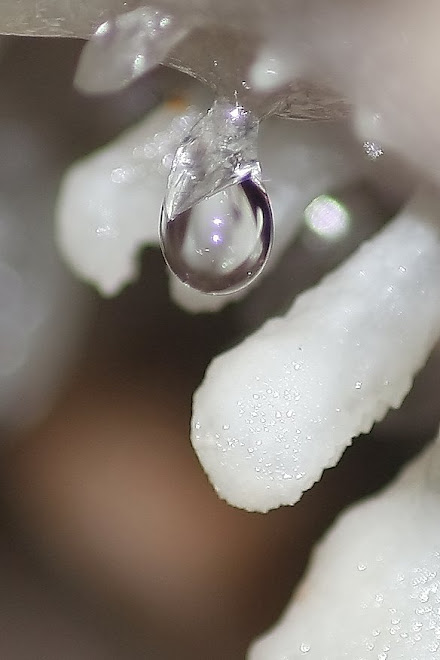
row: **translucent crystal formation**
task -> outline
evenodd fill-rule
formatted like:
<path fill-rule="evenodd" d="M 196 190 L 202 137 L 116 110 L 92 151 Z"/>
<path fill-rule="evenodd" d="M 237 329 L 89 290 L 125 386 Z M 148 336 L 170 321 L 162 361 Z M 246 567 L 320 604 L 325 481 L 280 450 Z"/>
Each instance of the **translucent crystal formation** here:
<path fill-rule="evenodd" d="M 83 49 L 76 73 L 75 84 L 80 90 L 91 93 L 104 93 L 116 91 L 128 85 L 134 80 L 159 64 L 178 41 L 184 37 L 187 31 L 180 21 L 167 13 L 148 7 L 141 7 L 130 12 L 124 13 L 101 24 Z"/>
<path fill-rule="evenodd" d="M 177 151 L 171 169 L 165 201 L 166 214 L 170 219 L 182 213 L 205 198 L 243 180 L 250 175 L 259 178 L 260 168 L 257 157 L 258 122 L 256 117 L 249 111 L 226 100 L 217 100 L 207 114 L 196 123 Z"/>

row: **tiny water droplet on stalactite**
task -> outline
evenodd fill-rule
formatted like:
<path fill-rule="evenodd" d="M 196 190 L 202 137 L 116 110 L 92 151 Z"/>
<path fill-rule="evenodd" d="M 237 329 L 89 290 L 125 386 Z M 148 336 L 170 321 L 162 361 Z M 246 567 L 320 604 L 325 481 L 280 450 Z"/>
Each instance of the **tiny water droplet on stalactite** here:
<path fill-rule="evenodd" d="M 204 293 L 219 294 L 231 293 L 242 289 L 255 279 L 262 270 L 267 260 L 271 247 L 273 235 L 272 212 L 267 194 L 260 182 L 249 176 L 240 182 L 204 199 L 189 209 L 170 218 L 163 205 L 160 226 L 160 234 L 163 253 L 169 267 L 183 283 Z"/>

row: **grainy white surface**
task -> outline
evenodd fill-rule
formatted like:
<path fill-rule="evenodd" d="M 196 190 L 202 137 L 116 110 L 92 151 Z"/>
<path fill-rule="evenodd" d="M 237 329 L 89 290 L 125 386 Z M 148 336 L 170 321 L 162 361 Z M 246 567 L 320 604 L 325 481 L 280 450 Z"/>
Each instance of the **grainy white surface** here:
<path fill-rule="evenodd" d="M 285 317 L 270 320 L 241 344 L 213 361 L 193 399 L 192 442 L 202 464 L 219 495 L 235 505 L 246 509 L 264 511 L 285 504 L 294 504 L 320 477 L 323 470 L 336 464 L 344 450 L 358 434 L 368 431 L 374 422 L 381 419 L 389 408 L 398 407 L 410 388 L 415 373 L 422 367 L 440 334 L 440 215 L 437 193 L 424 189 L 396 219 L 316 287 L 301 295 Z"/>
<path fill-rule="evenodd" d="M 354 506 L 341 516 L 314 553 L 310 567 L 285 614 L 271 631 L 254 644 L 249 654 L 249 660 L 431 660 L 440 658 L 440 528 L 438 524 L 438 514 L 440 503 L 440 440 L 417 458 L 391 486 L 377 496 Z"/>

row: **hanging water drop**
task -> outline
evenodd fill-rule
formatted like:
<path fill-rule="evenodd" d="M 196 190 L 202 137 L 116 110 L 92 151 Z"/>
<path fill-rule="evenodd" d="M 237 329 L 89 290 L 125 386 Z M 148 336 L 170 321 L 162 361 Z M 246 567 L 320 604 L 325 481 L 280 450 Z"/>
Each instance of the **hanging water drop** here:
<path fill-rule="evenodd" d="M 268 196 L 261 182 L 261 169 L 257 154 L 258 118 L 249 110 L 238 103 L 223 99 L 217 99 L 207 113 L 192 127 L 176 152 L 171 168 L 160 220 L 160 236 L 163 253 L 169 267 L 183 283 L 204 293 L 217 294 L 233 293 L 247 286 L 261 271 L 268 257 L 271 246 L 273 230 L 272 213 Z"/>
<path fill-rule="evenodd" d="M 205 293 L 218 294 L 232 293 L 245 287 L 256 278 L 265 265 L 271 248 L 273 232 L 272 212 L 267 194 L 260 182 L 249 176 L 240 182 L 204 199 L 188 209 L 172 217 L 168 216 L 165 203 L 162 209 L 160 228 L 160 235 L 163 253 L 167 264 L 180 280 L 191 287 Z"/>

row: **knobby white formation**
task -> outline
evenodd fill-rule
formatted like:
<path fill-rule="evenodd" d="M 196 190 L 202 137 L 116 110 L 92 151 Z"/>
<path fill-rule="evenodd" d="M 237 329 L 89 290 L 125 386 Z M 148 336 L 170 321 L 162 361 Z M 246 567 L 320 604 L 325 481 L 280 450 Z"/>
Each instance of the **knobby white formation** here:
<path fill-rule="evenodd" d="M 198 111 L 191 107 L 185 113 L 177 112 L 172 104 L 161 109 L 122 136 L 112 144 L 74 166 L 66 176 L 61 190 L 57 216 L 58 242 L 66 260 L 78 275 L 94 284 L 105 295 L 114 295 L 128 282 L 136 277 L 138 266 L 138 252 L 143 245 L 156 245 L 158 241 L 158 220 L 166 185 L 167 173 L 177 146 L 199 115 Z"/>
<path fill-rule="evenodd" d="M 200 388 L 195 394 L 192 432 L 193 446 L 219 495 L 235 505 L 251 510 L 265 511 L 283 504 L 294 504 L 320 477 L 323 470 L 336 464 L 344 450 L 358 434 L 365 432 L 392 407 L 398 407 L 409 390 L 415 373 L 424 364 L 440 333 L 440 233 L 438 193 L 425 189 L 419 193 L 402 214 L 314 289 L 301 295 L 285 317 L 271 320 L 241 344 L 213 361 Z"/>
<path fill-rule="evenodd" d="M 440 500 L 440 439 L 412 463 L 396 481 L 381 494 L 351 508 L 343 514 L 315 552 L 310 568 L 287 611 L 272 631 L 254 644 L 249 654 L 249 660 L 408 660 L 434 660 L 440 655 L 440 529 L 438 523 Z"/>

